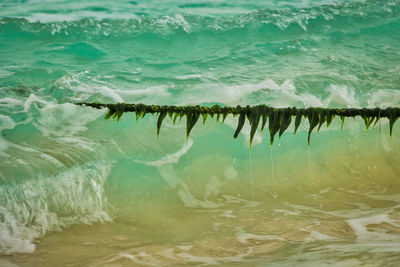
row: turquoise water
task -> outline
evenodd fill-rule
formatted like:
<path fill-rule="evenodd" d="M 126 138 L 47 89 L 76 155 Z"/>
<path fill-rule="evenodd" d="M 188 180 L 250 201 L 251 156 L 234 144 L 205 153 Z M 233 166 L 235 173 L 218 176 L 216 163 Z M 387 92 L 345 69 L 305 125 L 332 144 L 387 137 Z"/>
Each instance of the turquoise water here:
<path fill-rule="evenodd" d="M 265 104 L 276 107 L 400 107 L 400 1 L 189 1 L 13 1 L 0 1 L 0 265 L 9 266 L 148 266 L 184 266 L 188 265 L 259 266 L 279 265 L 396 266 L 400 260 L 400 209 L 399 125 L 395 124 L 393 138 L 389 137 L 388 122 L 383 120 L 367 133 L 361 118 L 347 119 L 342 133 L 338 117 L 329 129 L 324 128 L 312 135 L 311 146 L 307 146 L 308 123 L 304 122 L 295 137 L 292 128 L 270 147 L 268 131 L 256 133 L 251 151 L 249 145 L 250 126 L 246 124 L 237 141 L 232 138 L 238 119 L 228 116 L 224 124 L 210 120 L 195 127 L 186 141 L 184 120 L 177 126 L 168 118 L 163 122 L 160 137 L 156 137 L 156 118 L 149 115 L 137 122 L 133 114 L 124 114 L 120 121 L 103 119 L 106 111 L 73 105 L 78 101 L 116 103 L 120 102 L 171 105 L 248 105 Z"/>

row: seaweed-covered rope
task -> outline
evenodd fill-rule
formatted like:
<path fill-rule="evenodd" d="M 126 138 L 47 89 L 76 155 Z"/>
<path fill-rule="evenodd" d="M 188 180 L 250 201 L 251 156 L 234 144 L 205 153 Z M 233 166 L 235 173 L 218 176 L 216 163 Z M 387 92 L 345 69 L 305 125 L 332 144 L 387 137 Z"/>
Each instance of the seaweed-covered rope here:
<path fill-rule="evenodd" d="M 393 126 L 395 122 L 400 116 L 400 108 L 388 108 L 384 109 L 376 108 L 364 108 L 360 109 L 352 108 L 341 108 L 343 109 L 313 107 L 307 108 L 297 108 L 293 107 L 283 108 L 275 108 L 264 105 L 249 106 L 223 107 L 216 105 L 211 107 L 199 106 L 179 106 L 157 105 L 133 104 L 121 103 L 115 104 L 93 103 L 81 102 L 76 105 L 84 105 L 99 109 L 108 108 L 109 111 L 105 117 L 106 120 L 112 117 L 119 120 L 123 113 L 128 112 L 132 112 L 136 113 L 136 119 L 144 117 L 147 113 L 154 114 L 158 114 L 157 129 L 157 137 L 159 134 L 163 119 L 168 115 L 172 120 L 175 125 L 177 117 L 181 118 L 186 115 L 186 136 L 188 137 L 191 131 L 196 124 L 201 114 L 204 124 L 208 116 L 213 117 L 215 114 L 218 122 L 222 115 L 222 123 L 228 114 L 235 116 L 239 115 L 238 124 L 233 138 L 237 138 L 244 125 L 246 117 L 251 127 L 250 136 L 250 147 L 256 131 L 261 121 L 261 131 L 265 128 L 267 120 L 269 121 L 270 143 L 272 146 L 274 140 L 274 136 L 279 132 L 279 137 L 285 132 L 294 118 L 294 133 L 295 135 L 303 117 L 308 119 L 309 123 L 308 140 L 310 146 L 310 137 L 312 132 L 315 127 L 319 130 L 325 122 L 328 128 L 335 116 L 341 117 L 341 128 L 342 130 L 345 117 L 353 117 L 360 116 L 364 120 L 367 132 L 371 124 L 375 125 L 381 118 L 385 118 L 389 119 L 390 136 L 392 136 Z"/>

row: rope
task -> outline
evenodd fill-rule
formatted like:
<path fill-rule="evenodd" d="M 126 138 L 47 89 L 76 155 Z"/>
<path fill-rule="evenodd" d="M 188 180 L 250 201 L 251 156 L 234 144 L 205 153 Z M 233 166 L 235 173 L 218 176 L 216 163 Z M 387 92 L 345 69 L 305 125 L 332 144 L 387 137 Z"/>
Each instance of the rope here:
<path fill-rule="evenodd" d="M 309 120 L 308 143 L 310 146 L 310 137 L 312 132 L 315 127 L 319 130 L 325 122 L 328 128 L 335 116 L 341 117 L 341 128 L 342 130 L 345 118 L 360 116 L 364 120 L 367 131 L 371 125 L 375 126 L 378 121 L 382 118 L 386 118 L 389 120 L 390 136 L 392 136 L 393 126 L 395 122 L 400 116 L 400 108 L 388 108 L 384 109 L 376 108 L 343 108 L 339 109 L 333 108 L 321 108 L 317 107 L 303 108 L 290 107 L 286 108 L 275 108 L 264 105 L 248 106 L 224 107 L 217 105 L 211 107 L 201 106 L 186 106 L 133 104 L 121 103 L 115 104 L 93 103 L 81 102 L 75 104 L 87 106 L 99 109 L 108 108 L 108 112 L 105 119 L 112 117 L 119 120 L 123 113 L 128 112 L 134 112 L 136 115 L 136 119 L 144 117 L 147 113 L 154 114 L 158 114 L 157 129 L 157 137 L 161 128 L 162 122 L 168 114 L 175 124 L 177 118 L 181 118 L 186 115 L 186 136 L 189 137 L 190 132 L 196 124 L 201 114 L 204 124 L 208 116 L 212 117 L 216 114 L 218 122 L 222 118 L 222 123 L 229 114 L 235 116 L 239 115 L 238 124 L 234 136 L 235 140 L 242 129 L 245 122 L 246 118 L 251 126 L 250 137 L 250 146 L 251 146 L 254 135 L 261 121 L 261 131 L 265 128 L 267 120 L 269 121 L 268 126 L 270 134 L 270 144 L 273 145 L 274 137 L 279 132 L 279 137 L 286 131 L 294 118 L 294 133 L 295 135 L 303 117 Z"/>

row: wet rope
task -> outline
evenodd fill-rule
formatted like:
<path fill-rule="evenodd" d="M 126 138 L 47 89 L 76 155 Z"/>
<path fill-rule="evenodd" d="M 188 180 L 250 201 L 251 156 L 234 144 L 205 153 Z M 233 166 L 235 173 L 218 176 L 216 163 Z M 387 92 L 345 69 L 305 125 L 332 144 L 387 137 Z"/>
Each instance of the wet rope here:
<path fill-rule="evenodd" d="M 115 104 L 93 103 L 81 102 L 75 104 L 87 106 L 99 109 L 108 108 L 108 112 L 105 119 L 112 117 L 118 119 L 126 112 L 134 112 L 136 115 L 136 119 L 144 117 L 147 113 L 154 114 L 158 114 L 157 129 L 157 137 L 159 134 L 162 123 L 167 115 L 172 119 L 175 125 L 177 117 L 179 120 L 186 115 L 186 136 L 189 137 L 190 132 L 196 124 L 201 114 L 204 124 L 208 116 L 212 117 L 216 116 L 218 121 L 222 118 L 222 123 L 228 115 L 239 116 L 237 127 L 233 138 L 237 138 L 244 125 L 246 117 L 251 127 L 250 134 L 250 147 L 256 131 L 261 121 L 261 131 L 265 128 L 267 120 L 269 121 L 268 126 L 270 134 L 270 144 L 273 145 L 274 137 L 278 132 L 279 137 L 287 130 L 294 119 L 294 133 L 295 135 L 302 119 L 305 118 L 309 120 L 308 143 L 310 145 L 310 138 L 312 131 L 317 127 L 318 131 L 325 122 L 328 128 L 335 116 L 341 117 L 341 128 L 342 130 L 345 118 L 360 116 L 364 120 L 367 131 L 372 124 L 373 128 L 381 118 L 389 119 L 390 136 L 392 136 L 393 126 L 396 121 L 400 116 L 400 108 L 387 108 L 383 109 L 377 108 L 321 108 L 317 107 L 303 108 L 287 107 L 289 108 L 275 108 L 264 105 L 248 106 L 224 107 L 217 105 L 211 107 L 201 106 L 146 105 L 144 104 L 133 104 L 121 103 Z"/>

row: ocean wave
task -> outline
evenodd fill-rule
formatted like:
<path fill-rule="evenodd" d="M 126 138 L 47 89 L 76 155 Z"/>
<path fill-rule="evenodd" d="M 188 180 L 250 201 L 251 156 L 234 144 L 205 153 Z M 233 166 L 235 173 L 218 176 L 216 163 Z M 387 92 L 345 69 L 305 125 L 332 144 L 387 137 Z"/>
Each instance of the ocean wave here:
<path fill-rule="evenodd" d="M 192 34 L 204 32 L 218 33 L 245 29 L 251 32 L 259 32 L 273 34 L 281 34 L 282 31 L 290 33 L 297 32 L 302 33 L 346 31 L 356 31 L 360 28 L 373 26 L 377 24 L 388 23 L 392 21 L 397 21 L 400 13 L 400 1 L 369 1 L 361 3 L 344 3 L 314 7 L 304 8 L 263 9 L 234 16 L 220 17 L 180 14 L 151 17 L 141 16 L 137 18 L 111 19 L 107 18 L 103 19 L 84 18 L 70 21 L 48 22 L 31 21 L 23 17 L 5 17 L 0 20 L 0 32 L 7 33 L 3 38 L 12 38 L 19 33 L 24 33 L 27 37 L 54 36 L 65 37 L 84 36 L 88 39 L 119 37 L 136 36 L 146 34 L 154 34 L 165 38 L 170 35 L 177 34 Z"/>
<path fill-rule="evenodd" d="M 67 226 L 78 223 L 90 224 L 96 222 L 103 222 L 111 220 L 110 213 L 110 208 L 104 193 L 103 185 L 110 171 L 110 165 L 103 162 L 93 162 L 72 168 L 54 177 L 49 177 L 36 180 L 32 180 L 19 184 L 1 184 L 0 189 L 0 254 L 25 253 L 29 253 L 35 251 L 34 239 L 41 237 L 49 232 L 58 231 Z"/>

